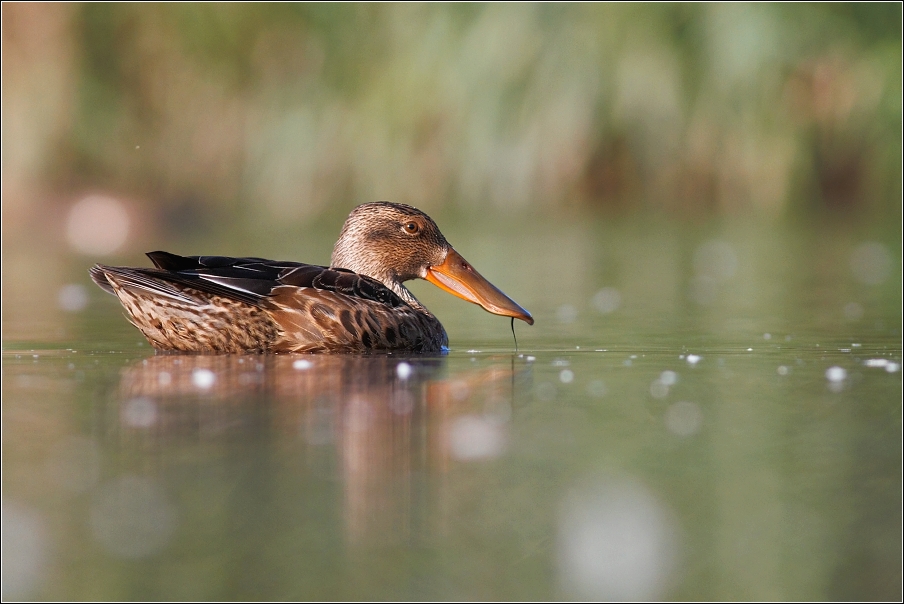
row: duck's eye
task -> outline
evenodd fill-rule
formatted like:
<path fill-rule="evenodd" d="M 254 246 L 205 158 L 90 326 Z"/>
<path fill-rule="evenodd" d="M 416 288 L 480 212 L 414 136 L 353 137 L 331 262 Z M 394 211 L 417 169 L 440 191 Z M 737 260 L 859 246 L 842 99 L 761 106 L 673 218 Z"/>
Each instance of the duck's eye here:
<path fill-rule="evenodd" d="M 416 234 L 419 230 L 419 226 L 416 222 L 410 221 L 404 224 L 404 228 L 408 234 Z"/>

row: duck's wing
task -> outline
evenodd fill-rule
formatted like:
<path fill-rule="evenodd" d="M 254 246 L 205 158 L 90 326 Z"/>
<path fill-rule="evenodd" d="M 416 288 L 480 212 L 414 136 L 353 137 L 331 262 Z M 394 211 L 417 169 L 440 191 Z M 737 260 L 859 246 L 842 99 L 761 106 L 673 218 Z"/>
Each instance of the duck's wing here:
<path fill-rule="evenodd" d="M 341 294 L 353 298 L 382 304 L 390 308 L 408 306 L 397 294 L 376 280 L 347 270 L 287 261 L 275 261 L 252 257 L 238 258 L 219 256 L 181 256 L 161 251 L 147 253 L 156 268 L 134 268 L 97 265 L 90 270 L 91 277 L 100 287 L 111 293 L 115 293 L 107 274 L 114 276 L 119 284 L 149 293 L 189 301 L 193 295 L 185 289 L 259 306 L 264 305 L 279 287 L 305 288 Z"/>

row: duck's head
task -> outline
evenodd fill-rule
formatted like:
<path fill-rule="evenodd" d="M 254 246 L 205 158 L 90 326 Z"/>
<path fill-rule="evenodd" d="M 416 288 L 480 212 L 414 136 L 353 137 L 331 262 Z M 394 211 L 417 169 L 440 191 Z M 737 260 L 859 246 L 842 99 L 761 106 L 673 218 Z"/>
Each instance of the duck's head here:
<path fill-rule="evenodd" d="M 479 274 L 446 240 L 433 220 L 416 208 L 402 204 L 383 202 L 362 204 L 354 209 L 346 220 L 332 254 L 331 267 L 343 268 L 375 278 L 398 293 L 403 282 L 416 278 L 426 279 L 446 291 L 475 304 L 494 314 L 518 318 L 532 325 L 534 321 L 529 313 Z"/>

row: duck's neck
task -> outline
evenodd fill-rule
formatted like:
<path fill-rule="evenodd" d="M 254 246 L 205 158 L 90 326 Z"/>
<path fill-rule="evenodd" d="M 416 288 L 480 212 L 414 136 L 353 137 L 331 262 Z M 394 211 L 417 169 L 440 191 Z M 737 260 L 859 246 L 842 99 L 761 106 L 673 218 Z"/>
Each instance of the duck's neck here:
<path fill-rule="evenodd" d="M 356 257 L 344 257 L 334 252 L 329 268 L 343 268 L 374 279 L 381 283 L 396 294 L 410 306 L 419 312 L 432 317 L 432 313 L 400 282 L 396 276 L 377 266 L 355 261 Z"/>
<path fill-rule="evenodd" d="M 416 298 L 405 286 L 397 282 L 388 283 L 381 280 L 384 284 L 406 302 L 406 303 L 417 311 L 432 317 L 432 313 L 421 303 Z"/>

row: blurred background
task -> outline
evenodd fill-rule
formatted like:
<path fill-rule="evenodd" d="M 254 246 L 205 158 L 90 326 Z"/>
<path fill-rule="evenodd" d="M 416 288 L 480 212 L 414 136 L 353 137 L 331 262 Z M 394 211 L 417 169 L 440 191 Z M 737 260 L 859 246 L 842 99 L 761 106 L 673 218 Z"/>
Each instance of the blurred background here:
<path fill-rule="evenodd" d="M 4 217 L 8 227 L 18 227 L 77 192 L 95 191 L 126 199 L 147 212 L 152 224 L 191 231 L 243 217 L 265 224 L 308 221 L 333 207 L 385 197 L 434 209 L 448 204 L 557 212 L 568 206 L 632 210 L 650 208 L 685 213 L 746 211 L 773 216 L 823 207 L 889 211 L 900 206 L 901 22 L 896 3 L 787 6 L 675 5 L 586 5 L 560 6 L 240 5 L 137 6 L 13 4 L 3 9 Z"/>

